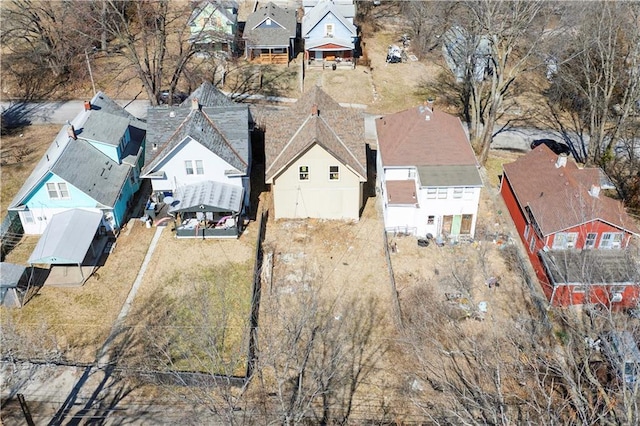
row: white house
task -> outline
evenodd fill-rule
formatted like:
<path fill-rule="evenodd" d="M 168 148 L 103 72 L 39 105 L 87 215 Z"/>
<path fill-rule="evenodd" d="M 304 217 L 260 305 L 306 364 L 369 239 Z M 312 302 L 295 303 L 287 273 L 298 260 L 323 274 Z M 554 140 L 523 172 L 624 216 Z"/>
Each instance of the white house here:
<path fill-rule="evenodd" d="M 250 126 L 248 106 L 235 103 L 208 82 L 202 85 L 180 106 L 163 106 L 150 108 L 148 114 L 149 129 L 142 177 L 151 180 L 153 194 L 152 201 L 163 202 L 165 197 L 172 197 L 173 204 L 168 211 L 182 214 L 183 218 L 191 216 L 205 222 L 213 229 L 218 222 L 229 217 L 235 218 L 249 207 L 250 197 L 250 177 L 251 155 L 249 130 Z"/>
<path fill-rule="evenodd" d="M 474 237 L 482 182 L 478 170 L 477 162 L 459 118 L 440 111 L 434 111 L 431 106 L 425 105 L 388 115 L 375 120 L 378 137 L 377 165 L 378 177 L 378 187 L 382 194 L 385 227 L 387 231 L 408 233 L 418 236 L 439 236 L 455 240 L 462 236 Z"/>

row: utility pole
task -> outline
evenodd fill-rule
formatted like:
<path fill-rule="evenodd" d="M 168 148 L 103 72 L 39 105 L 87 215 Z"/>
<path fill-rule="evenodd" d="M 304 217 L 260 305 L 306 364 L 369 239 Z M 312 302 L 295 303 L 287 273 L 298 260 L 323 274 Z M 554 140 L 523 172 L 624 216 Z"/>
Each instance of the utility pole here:
<path fill-rule="evenodd" d="M 91 81 L 92 85 L 93 93 L 94 97 L 96 94 L 96 89 L 92 73 L 89 57 L 87 50 L 86 48 L 85 51 L 85 55 L 88 68 Z"/>

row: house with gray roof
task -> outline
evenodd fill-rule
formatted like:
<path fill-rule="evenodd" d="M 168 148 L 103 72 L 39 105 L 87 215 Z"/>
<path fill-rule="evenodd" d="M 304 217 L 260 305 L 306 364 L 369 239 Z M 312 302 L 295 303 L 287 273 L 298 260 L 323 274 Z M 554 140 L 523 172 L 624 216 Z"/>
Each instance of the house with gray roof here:
<path fill-rule="evenodd" d="M 122 227 L 133 197 L 140 187 L 140 173 L 144 159 L 144 146 L 147 124 L 130 114 L 103 93 L 99 91 L 74 119 L 62 128 L 8 207 L 9 211 L 19 215 L 25 234 L 43 235 L 54 215 L 75 209 L 82 209 L 101 213 L 100 229 L 105 232 L 116 232 Z"/>
<path fill-rule="evenodd" d="M 285 218 L 309 218 L 358 220 L 361 209 L 364 205 L 364 185 L 367 180 L 367 169 L 364 116 L 362 111 L 341 106 L 318 87 L 314 86 L 286 110 L 276 111 L 266 117 L 265 147 L 266 169 L 265 182 L 271 185 L 276 219 Z"/>
<path fill-rule="evenodd" d="M 329 0 L 321 0 L 308 10 L 305 6 L 305 13 L 301 21 L 301 36 L 304 41 L 305 59 L 309 66 L 355 67 L 355 50 L 358 37 L 358 31 L 352 20 L 345 18 L 341 12 L 340 3 Z"/>
<path fill-rule="evenodd" d="M 147 116 L 149 131 L 147 137 L 147 147 L 142 177 L 150 179 L 152 187 L 151 203 L 163 203 L 169 206 L 169 213 L 178 220 L 177 237 L 205 238 L 214 237 L 237 237 L 240 230 L 239 225 L 240 216 L 249 209 L 251 161 L 250 130 L 250 118 L 248 106 L 233 102 L 209 82 L 205 82 L 180 105 L 150 107 Z"/>
<path fill-rule="evenodd" d="M 482 182 L 476 159 L 463 126 L 459 118 L 433 108 L 433 104 L 422 105 L 375 119 L 378 139 L 377 164 L 378 187 L 382 198 L 385 229 L 389 232 L 399 232 L 425 238 L 429 233 L 433 237 L 455 241 L 461 238 L 474 238 Z"/>
<path fill-rule="evenodd" d="M 235 44 L 238 22 L 238 3 L 233 0 L 204 0 L 197 2 L 193 2 L 193 10 L 188 22 L 189 29 L 190 33 L 189 42 L 197 45 L 200 51 L 207 51 L 232 53 L 235 48 Z"/>
<path fill-rule="evenodd" d="M 250 60 L 265 64 L 288 63 L 295 55 L 295 42 L 297 31 L 297 19 L 295 10 L 278 6 L 272 2 L 269 3 L 248 16 L 245 26 L 243 37 L 245 41 L 245 55 Z"/>

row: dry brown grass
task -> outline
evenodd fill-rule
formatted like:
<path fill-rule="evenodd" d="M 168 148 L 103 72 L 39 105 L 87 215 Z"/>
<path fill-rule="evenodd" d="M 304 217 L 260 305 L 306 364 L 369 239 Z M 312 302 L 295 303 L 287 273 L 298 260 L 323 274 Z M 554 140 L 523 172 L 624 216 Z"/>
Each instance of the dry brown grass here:
<path fill-rule="evenodd" d="M 35 166 L 62 127 L 56 124 L 49 125 L 32 125 L 16 130 L 15 134 L 8 136 L 3 136 L 1 141 L 2 163 L 0 170 L 1 198 L 0 203 L 0 216 L 4 218 L 7 212 L 7 207 Z"/>
<path fill-rule="evenodd" d="M 34 297 L 21 309 L 10 309 L 2 308 L 1 312 L 3 321 L 11 321 L 23 333 L 27 333 L 31 330 L 45 327 L 49 330 L 51 337 L 57 341 L 59 350 L 66 359 L 81 362 L 93 362 L 98 350 L 104 343 L 134 281 L 154 232 L 139 224 L 134 225 L 129 234 L 124 233 L 118 238 L 116 248 L 107 258 L 103 266 L 81 287 L 42 287 Z M 28 237 L 17 249 L 9 254 L 6 261 L 23 263 L 37 241 L 37 237 Z"/>

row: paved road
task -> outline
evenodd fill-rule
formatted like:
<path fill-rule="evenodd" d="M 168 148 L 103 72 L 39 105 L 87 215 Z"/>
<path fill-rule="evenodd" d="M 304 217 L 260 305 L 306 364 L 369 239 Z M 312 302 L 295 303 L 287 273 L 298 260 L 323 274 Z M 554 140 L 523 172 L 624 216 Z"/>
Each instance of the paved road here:
<path fill-rule="evenodd" d="M 68 101 L 51 102 L 49 101 L 43 102 L 34 102 L 26 104 L 17 104 L 9 102 L 0 102 L 0 110 L 3 112 L 12 109 L 26 120 L 34 124 L 64 124 L 67 120 L 71 120 L 81 111 L 84 106 L 84 100 L 72 100 Z M 142 119 L 146 118 L 147 112 L 147 107 L 151 104 L 146 100 L 136 100 L 132 101 L 122 100 L 116 100 L 117 103 L 122 106 L 133 115 Z"/>
<path fill-rule="evenodd" d="M 34 124 L 63 124 L 72 119 L 83 108 L 84 100 L 73 100 L 61 102 L 36 102 L 17 106 L 7 102 L 0 102 L 0 109 L 4 111 L 13 107 L 21 117 Z M 508 131 L 501 133 L 495 137 L 492 146 L 493 148 L 524 151 L 528 151 L 531 141 L 535 139 L 546 138 L 561 140 L 553 131 L 547 131 L 531 128 L 515 128 Z M 151 104 L 146 100 L 136 100 L 132 101 L 122 100 L 116 100 L 117 103 L 138 118 L 145 119 L 147 115 L 147 107 Z M 373 121 L 374 115 L 367 120 L 367 138 L 375 138 L 375 125 Z M 362 109 L 363 105 L 348 105 Z M 289 99 L 285 101 L 294 101 Z"/>

